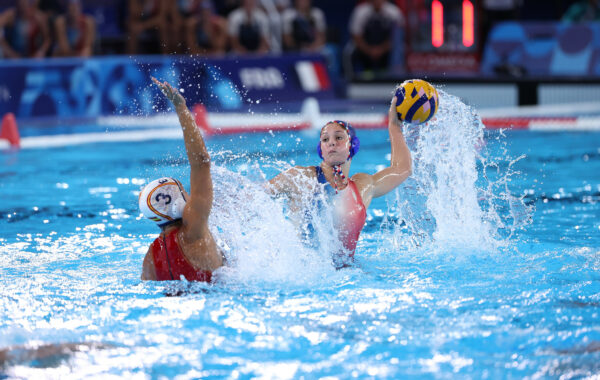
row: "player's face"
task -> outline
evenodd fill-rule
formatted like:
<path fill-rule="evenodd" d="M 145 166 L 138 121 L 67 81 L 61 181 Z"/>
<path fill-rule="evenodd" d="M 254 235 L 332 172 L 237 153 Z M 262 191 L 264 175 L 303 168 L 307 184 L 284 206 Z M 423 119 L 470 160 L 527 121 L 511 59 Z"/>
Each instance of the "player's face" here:
<path fill-rule="evenodd" d="M 336 123 L 330 123 L 322 129 L 320 138 L 321 148 L 324 160 L 331 165 L 338 165 L 344 163 L 347 159 L 349 155 L 350 143 L 349 136 L 346 130 Z"/>

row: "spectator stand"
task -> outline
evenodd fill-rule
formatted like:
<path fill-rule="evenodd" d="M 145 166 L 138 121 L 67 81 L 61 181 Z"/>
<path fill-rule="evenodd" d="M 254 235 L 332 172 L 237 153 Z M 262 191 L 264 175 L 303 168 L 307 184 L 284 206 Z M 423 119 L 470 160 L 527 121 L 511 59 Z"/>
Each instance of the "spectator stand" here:
<path fill-rule="evenodd" d="M 95 20 L 96 23 L 97 53 L 101 55 L 112 55 L 123 54 L 125 50 L 126 34 L 124 26 L 126 18 L 126 3 L 120 0 L 86 0 L 82 2 L 84 13 L 91 15 Z"/>

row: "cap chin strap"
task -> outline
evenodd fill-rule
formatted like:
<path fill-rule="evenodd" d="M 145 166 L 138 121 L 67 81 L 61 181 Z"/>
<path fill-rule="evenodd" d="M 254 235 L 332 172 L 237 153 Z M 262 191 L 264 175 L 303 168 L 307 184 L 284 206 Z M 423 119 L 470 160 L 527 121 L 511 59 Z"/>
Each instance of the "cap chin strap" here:
<path fill-rule="evenodd" d="M 342 170 L 341 165 L 335 165 L 331 168 L 333 168 L 334 178 L 336 174 L 337 175 L 341 177 L 344 181 L 346 178 Z M 334 179 L 333 186 L 337 195 L 338 193 L 338 188 L 336 183 Z"/>
<path fill-rule="evenodd" d="M 165 222 L 165 223 L 157 225 L 161 228 L 162 229 L 163 229 L 169 226 L 178 222 L 182 221 L 182 218 L 178 218 L 170 221 Z"/>

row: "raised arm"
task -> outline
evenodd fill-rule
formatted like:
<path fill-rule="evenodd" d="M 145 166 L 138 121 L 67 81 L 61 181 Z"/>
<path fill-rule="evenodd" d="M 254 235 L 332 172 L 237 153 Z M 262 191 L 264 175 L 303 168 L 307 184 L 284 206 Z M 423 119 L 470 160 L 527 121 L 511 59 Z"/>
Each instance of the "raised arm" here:
<path fill-rule="evenodd" d="M 367 205 L 370 203 L 371 199 L 382 196 L 393 190 L 408 178 L 412 173 L 412 165 L 410 152 L 402 132 L 402 127 L 397 118 L 395 107 L 396 97 L 394 97 L 390 106 L 388 113 L 388 129 L 391 145 L 391 159 L 390 166 L 370 176 L 366 174 L 357 174 L 355 179 L 360 182 L 365 190 L 362 191 L 363 201 Z"/>
<path fill-rule="evenodd" d="M 156 78 L 152 78 L 153 82 L 160 88 L 163 93 L 172 103 L 178 116 L 180 124 L 182 128 L 186 150 L 191 170 L 190 179 L 191 187 L 190 196 L 186 204 L 183 217 L 184 223 L 194 225 L 200 223 L 200 227 L 205 226 L 209 216 L 213 198 L 213 190 L 212 181 L 210 173 L 210 157 L 199 129 L 196 124 L 194 118 L 186 105 L 185 100 L 182 95 L 167 82 L 160 82 Z"/>
<path fill-rule="evenodd" d="M 391 159 L 390 166 L 373 175 L 374 188 L 373 191 L 373 197 L 379 197 L 384 195 L 393 190 L 408 178 L 412 173 L 412 164 L 411 155 L 402 132 L 402 127 L 398 119 L 394 105 L 396 104 L 396 97 L 393 97 L 388 113 L 388 129 L 391 145 Z"/>

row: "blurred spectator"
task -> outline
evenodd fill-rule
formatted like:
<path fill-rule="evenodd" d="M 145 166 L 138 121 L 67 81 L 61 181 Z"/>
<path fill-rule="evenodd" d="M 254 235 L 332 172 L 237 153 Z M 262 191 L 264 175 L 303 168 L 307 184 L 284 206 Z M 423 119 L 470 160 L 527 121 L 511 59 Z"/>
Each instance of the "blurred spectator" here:
<path fill-rule="evenodd" d="M 509 20 L 514 21 L 519 19 L 521 0 L 483 0 L 482 24 L 483 24 L 481 40 L 485 44 L 488 34 L 496 23 Z"/>
<path fill-rule="evenodd" d="M 321 50 L 325 43 L 326 24 L 324 14 L 320 9 L 311 6 L 311 0 L 295 0 L 295 7 L 287 10 L 283 13 L 283 34 L 284 46 L 286 50 L 315 52 Z"/>
<path fill-rule="evenodd" d="M 185 32 L 186 34 L 186 21 L 194 14 L 197 1 L 195 0 L 161 0 L 162 2 L 164 22 L 164 27 L 166 30 L 166 35 L 159 36 L 164 46 L 161 52 L 163 53 L 184 53 L 186 49 Z"/>
<path fill-rule="evenodd" d="M 600 20 L 600 0 L 584 0 L 575 3 L 570 6 L 562 18 L 562 21 L 573 22 L 585 22 L 596 21 Z"/>
<path fill-rule="evenodd" d="M 268 29 L 269 33 L 268 37 L 269 51 L 273 53 L 281 53 L 283 49 L 282 36 L 282 9 L 285 10 L 286 5 L 284 2 L 278 3 L 274 0 L 258 0 L 258 6 L 265 14 L 269 22 Z"/>
<path fill-rule="evenodd" d="M 50 23 L 50 29 L 52 29 L 54 22 L 57 17 L 65 12 L 67 8 L 67 4 L 68 0 L 37 0 L 38 9 L 45 14 L 47 18 Z"/>
<path fill-rule="evenodd" d="M 161 53 L 166 54 L 172 51 L 171 46 L 171 40 L 169 36 L 169 29 L 167 23 L 168 0 L 129 0 L 129 12 L 127 24 L 129 31 L 127 46 L 128 54 L 138 54 L 140 40 L 145 43 L 145 45 L 142 53 L 155 53 L 154 47 L 158 46 Z"/>
<path fill-rule="evenodd" d="M 288 9 L 291 8 L 291 1 L 289 0 L 273 0 L 274 5 L 279 13 L 282 14 Z"/>
<path fill-rule="evenodd" d="M 404 18 L 399 8 L 385 0 L 370 0 L 356 6 L 352 13 L 350 21 L 350 31 L 355 47 L 352 57 L 354 69 L 359 71 L 366 70 L 382 71 L 388 68 L 394 30 L 395 28 L 404 26 Z"/>
<path fill-rule="evenodd" d="M 56 35 L 56 47 L 54 53 L 55 56 L 79 56 L 84 57 L 91 56 L 93 52 L 96 33 L 96 26 L 92 17 L 83 14 L 80 0 L 70 0 L 68 6 L 66 15 L 62 15 L 57 17 L 54 23 L 54 28 Z"/>
<path fill-rule="evenodd" d="M 270 37 L 269 30 L 269 22 L 267 17 L 264 12 L 257 7 L 256 0 L 243 0 L 241 7 L 233 11 L 228 18 L 228 32 L 231 43 L 232 50 L 236 53 L 242 54 L 250 52 L 265 53 L 269 51 L 269 42 Z"/>
<path fill-rule="evenodd" d="M 227 41 L 227 23 L 225 19 L 216 14 L 211 0 L 193 0 L 193 7 L 189 16 L 186 21 L 186 37 L 187 43 L 190 53 L 195 54 L 224 54 L 226 49 Z"/>
<path fill-rule="evenodd" d="M 0 14 L 0 44 L 1 56 L 7 58 L 11 58 L 34 57 L 38 58 L 45 57 L 51 45 L 51 39 L 46 16 L 38 9 L 35 1 L 31 0 L 18 0 L 16 6 L 7 9 Z"/>
<path fill-rule="evenodd" d="M 229 14 L 233 11 L 241 6 L 241 0 L 219 0 L 215 3 L 216 7 L 216 13 L 223 17 L 228 17 Z"/>

